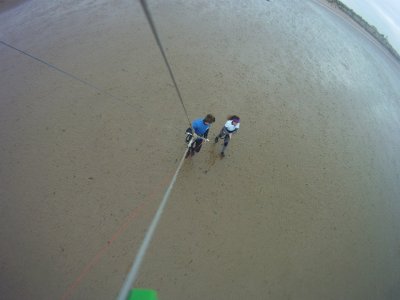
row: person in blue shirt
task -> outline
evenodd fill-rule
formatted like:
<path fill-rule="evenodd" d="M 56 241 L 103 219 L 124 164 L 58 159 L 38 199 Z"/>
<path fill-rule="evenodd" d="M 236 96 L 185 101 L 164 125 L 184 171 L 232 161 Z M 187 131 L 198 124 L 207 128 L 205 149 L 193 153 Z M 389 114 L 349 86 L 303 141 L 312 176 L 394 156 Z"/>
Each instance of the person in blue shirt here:
<path fill-rule="evenodd" d="M 215 122 L 215 118 L 212 114 L 208 114 L 203 118 L 195 119 L 192 123 L 192 128 L 195 134 L 203 138 L 197 138 L 194 142 L 191 147 L 188 151 L 186 157 L 191 156 L 193 156 L 196 152 L 198 153 L 202 147 L 203 139 L 207 139 L 209 130 L 211 124 Z"/>

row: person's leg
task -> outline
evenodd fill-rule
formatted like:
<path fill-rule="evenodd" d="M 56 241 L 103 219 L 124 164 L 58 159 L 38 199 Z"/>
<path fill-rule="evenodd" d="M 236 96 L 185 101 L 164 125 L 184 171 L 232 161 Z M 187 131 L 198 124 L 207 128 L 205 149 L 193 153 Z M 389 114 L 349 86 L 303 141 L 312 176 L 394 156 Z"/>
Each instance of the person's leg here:
<path fill-rule="evenodd" d="M 197 147 L 197 140 L 195 140 L 191 145 L 187 151 L 186 156 L 187 159 L 190 156 L 194 156 L 196 147 Z"/>
<path fill-rule="evenodd" d="M 194 144 L 195 144 L 194 149 L 196 152 L 199 152 L 202 146 L 202 139 L 197 139 Z"/>
<path fill-rule="evenodd" d="M 194 155 L 194 141 L 191 146 L 188 148 L 185 158 L 187 158 Z"/>
<path fill-rule="evenodd" d="M 230 134 L 226 134 L 224 140 L 224 142 L 221 153 L 221 156 L 225 156 L 225 154 L 224 153 L 229 143 L 230 138 L 229 135 Z"/>
<path fill-rule="evenodd" d="M 188 158 L 191 154 L 191 148 L 188 148 L 186 154 L 185 158 Z"/>
<path fill-rule="evenodd" d="M 220 132 L 215 139 L 215 143 L 217 143 L 219 139 L 220 138 L 224 138 L 227 134 L 225 127 L 222 127 L 221 131 Z"/>

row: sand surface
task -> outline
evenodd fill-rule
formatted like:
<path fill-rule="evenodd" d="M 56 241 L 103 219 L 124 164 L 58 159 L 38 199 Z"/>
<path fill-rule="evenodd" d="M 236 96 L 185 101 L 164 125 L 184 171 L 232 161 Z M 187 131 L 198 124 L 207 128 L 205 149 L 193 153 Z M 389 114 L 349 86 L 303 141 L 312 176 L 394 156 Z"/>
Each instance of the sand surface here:
<path fill-rule="evenodd" d="M 149 5 L 181 92 L 190 120 L 212 112 L 218 119 L 209 136 L 214 137 L 230 113 L 239 114 L 242 120 L 240 132 L 234 137 L 223 160 L 218 155 L 221 145 L 206 144 L 199 154 L 184 164 L 143 264 L 135 286 L 156 289 L 162 299 L 400 299 L 400 67 L 356 27 L 318 2 L 297 0 L 245 1 L 173 1 L 153 0 Z M 138 1 L 46 1 L 0 1 L 0 202 L 0 299 L 115 299 L 156 210 L 185 150 L 183 142 L 187 119 Z"/>

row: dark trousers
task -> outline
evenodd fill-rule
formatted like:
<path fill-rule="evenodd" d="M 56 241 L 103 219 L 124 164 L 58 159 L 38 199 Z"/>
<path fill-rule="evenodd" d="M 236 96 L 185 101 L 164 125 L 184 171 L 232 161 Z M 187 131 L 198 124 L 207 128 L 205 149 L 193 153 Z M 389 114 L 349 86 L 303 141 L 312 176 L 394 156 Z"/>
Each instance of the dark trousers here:
<path fill-rule="evenodd" d="M 225 129 L 227 128 L 223 127 L 220 132 L 218 136 L 218 138 L 223 138 L 224 140 L 224 144 L 222 150 L 222 152 L 224 152 L 229 143 L 230 139 L 229 132 Z"/>
<path fill-rule="evenodd" d="M 191 148 L 189 150 L 193 156 L 196 151 L 197 153 L 201 150 L 202 144 L 202 140 L 203 139 L 199 138 L 195 140 L 191 146 Z"/>

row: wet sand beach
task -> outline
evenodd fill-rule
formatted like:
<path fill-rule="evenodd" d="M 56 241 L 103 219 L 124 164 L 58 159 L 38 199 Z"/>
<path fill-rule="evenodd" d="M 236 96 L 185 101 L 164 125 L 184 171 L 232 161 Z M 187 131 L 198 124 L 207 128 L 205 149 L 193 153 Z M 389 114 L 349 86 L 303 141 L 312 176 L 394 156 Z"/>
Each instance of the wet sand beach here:
<path fill-rule="evenodd" d="M 207 143 L 199 154 L 184 163 L 142 266 L 135 286 L 155 289 L 163 299 L 400 299 L 400 130 L 400 68 L 381 48 L 350 22 L 316 1 L 149 1 L 149 7 L 179 87 L 188 116 L 182 107 L 149 26 L 138 1 L 63 1 L 0 2 L 0 138 L 1 260 L 0 291 L 2 299 L 115 299 L 145 234 L 185 150 L 184 133 L 190 120 L 212 113 L 218 118 L 210 131 L 211 139 L 219 132 L 229 113 L 241 116 L 241 127 L 230 143 L 224 159 L 219 158 L 220 144 Z"/>

